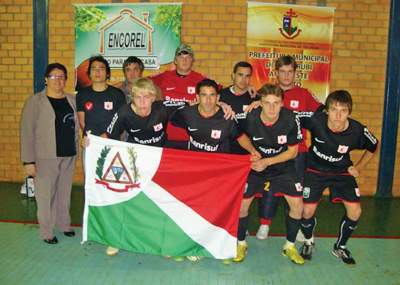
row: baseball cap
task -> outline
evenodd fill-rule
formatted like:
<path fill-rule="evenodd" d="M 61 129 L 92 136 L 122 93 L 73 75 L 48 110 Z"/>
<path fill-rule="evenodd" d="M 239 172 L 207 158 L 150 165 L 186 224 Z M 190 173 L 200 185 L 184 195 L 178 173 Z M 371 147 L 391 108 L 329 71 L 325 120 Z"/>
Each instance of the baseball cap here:
<path fill-rule="evenodd" d="M 192 49 L 189 45 L 182 43 L 178 46 L 178 47 L 175 52 L 175 56 L 178 56 L 183 53 L 188 54 L 190 54 L 192 57 L 194 54 L 194 53 Z"/>

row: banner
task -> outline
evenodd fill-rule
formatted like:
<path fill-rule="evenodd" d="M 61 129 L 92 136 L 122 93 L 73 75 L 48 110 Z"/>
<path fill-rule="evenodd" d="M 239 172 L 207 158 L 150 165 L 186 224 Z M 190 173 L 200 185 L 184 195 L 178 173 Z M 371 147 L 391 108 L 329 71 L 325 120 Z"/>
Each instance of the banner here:
<path fill-rule="evenodd" d="M 111 83 L 123 80 L 122 64 L 128 56 L 136 56 L 143 60 L 146 70 L 157 70 L 173 62 L 175 50 L 180 43 L 182 8 L 181 4 L 162 3 L 158 4 L 79 4 L 75 5 L 75 66 L 77 78 L 76 87 L 78 89 L 90 85 L 90 81 L 86 73 L 88 66 L 88 58 L 99 54 L 105 57 L 109 62 L 112 71 Z"/>
<path fill-rule="evenodd" d="M 85 205 L 83 227 L 83 241 L 91 240 L 118 248 L 140 253 L 175 256 L 205 256 L 220 259 L 231 258 L 236 255 L 236 238 L 241 200 L 250 166 L 249 156 L 196 152 L 159 148 L 116 141 L 89 135 L 90 144 L 85 153 Z"/>
<path fill-rule="evenodd" d="M 292 55 L 296 60 L 298 66 L 295 84 L 308 89 L 318 97 L 322 103 L 329 92 L 330 75 L 332 55 L 332 49 L 334 14 L 334 8 L 278 4 L 271 4 L 256 2 L 248 2 L 247 48 L 249 61 L 253 67 L 253 84 L 258 88 L 268 82 L 276 83 L 275 62 L 281 55 Z"/>

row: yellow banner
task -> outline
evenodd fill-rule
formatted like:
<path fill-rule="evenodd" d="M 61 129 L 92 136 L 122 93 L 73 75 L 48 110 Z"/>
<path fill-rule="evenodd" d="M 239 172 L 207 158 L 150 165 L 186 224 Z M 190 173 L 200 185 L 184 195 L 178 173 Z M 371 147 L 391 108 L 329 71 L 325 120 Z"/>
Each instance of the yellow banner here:
<path fill-rule="evenodd" d="M 257 88 L 268 82 L 276 82 L 274 66 L 276 59 L 283 55 L 292 55 L 296 60 L 298 66 L 295 84 L 307 88 L 323 102 L 329 91 L 330 74 L 332 55 L 332 48 L 334 13 L 334 8 L 277 4 L 271 4 L 256 2 L 248 2 L 247 48 L 248 54 L 248 60 L 253 66 L 253 83 Z"/>

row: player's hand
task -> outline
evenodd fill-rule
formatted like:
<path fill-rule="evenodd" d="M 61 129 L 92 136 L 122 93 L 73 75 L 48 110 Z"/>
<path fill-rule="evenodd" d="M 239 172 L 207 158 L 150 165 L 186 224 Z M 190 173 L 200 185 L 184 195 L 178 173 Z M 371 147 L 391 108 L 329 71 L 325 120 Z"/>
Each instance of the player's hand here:
<path fill-rule="evenodd" d="M 261 106 L 261 102 L 258 100 L 253 102 L 244 109 L 245 112 L 248 113 L 255 109 L 259 108 Z"/>
<path fill-rule="evenodd" d="M 233 120 L 235 117 L 235 113 L 231 107 L 231 106 L 225 103 L 220 101 L 218 104 L 222 109 L 224 113 L 224 118 L 227 120 Z"/>
<path fill-rule="evenodd" d="M 251 85 L 248 87 L 248 91 L 249 93 L 251 98 L 255 98 L 257 95 L 257 91 L 255 87 Z"/>
<path fill-rule="evenodd" d="M 90 143 L 90 138 L 89 140 L 88 136 L 84 136 L 81 142 L 81 146 L 84 148 L 88 147 Z"/>
<path fill-rule="evenodd" d="M 255 150 L 249 154 L 251 155 L 250 159 L 252 162 L 253 162 L 261 159 L 262 157 L 258 151 Z"/>
<path fill-rule="evenodd" d="M 259 159 L 259 160 L 252 162 L 252 164 L 251 168 L 256 171 L 259 172 L 264 171 L 268 166 L 268 160 L 266 159 Z"/>
<path fill-rule="evenodd" d="M 358 170 L 355 166 L 350 166 L 347 170 L 351 176 L 352 175 L 354 177 L 358 177 L 360 174 Z"/>
<path fill-rule="evenodd" d="M 25 172 L 27 176 L 30 176 L 35 177 L 36 175 L 36 165 L 34 164 L 25 164 L 24 167 Z"/>

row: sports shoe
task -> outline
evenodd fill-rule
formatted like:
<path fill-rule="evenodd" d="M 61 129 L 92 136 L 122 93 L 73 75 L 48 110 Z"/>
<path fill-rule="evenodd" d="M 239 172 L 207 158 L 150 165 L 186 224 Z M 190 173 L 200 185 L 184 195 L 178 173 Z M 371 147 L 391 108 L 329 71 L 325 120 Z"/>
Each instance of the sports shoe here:
<path fill-rule="evenodd" d="M 333 250 L 332 249 L 332 254 L 338 258 L 340 258 L 343 262 L 347 264 L 352 265 L 356 264 L 356 263 L 349 250 L 345 247 L 337 247 L 335 243 Z"/>
<path fill-rule="evenodd" d="M 115 247 L 108 246 L 106 250 L 106 254 L 109 256 L 114 256 L 118 254 L 119 253 L 119 249 L 117 248 L 113 248 Z"/>
<path fill-rule="evenodd" d="M 302 256 L 298 253 L 297 248 L 293 245 L 292 245 L 288 247 L 283 249 L 282 253 L 283 255 L 288 257 L 293 263 L 301 265 L 305 263 L 305 262 Z"/>
<path fill-rule="evenodd" d="M 175 256 L 173 257 L 174 261 L 179 262 L 180 262 L 184 261 L 184 257 L 182 256 Z"/>
<path fill-rule="evenodd" d="M 303 258 L 303 259 L 307 260 L 311 260 L 312 259 L 312 255 L 314 251 L 314 244 L 313 242 L 309 243 L 308 242 L 304 242 L 300 249 L 300 254 Z"/>
<path fill-rule="evenodd" d="M 237 247 L 237 253 L 236 257 L 232 259 L 235 262 L 242 262 L 245 258 L 247 254 L 247 244 L 238 244 Z"/>
<path fill-rule="evenodd" d="M 192 262 L 196 262 L 200 261 L 203 257 L 199 256 L 186 256 L 187 259 Z"/>
<path fill-rule="evenodd" d="M 268 238 L 269 230 L 269 225 L 260 225 L 256 234 L 256 238 L 260 240 L 264 240 Z"/>
<path fill-rule="evenodd" d="M 222 259 L 222 263 L 225 265 L 227 265 L 231 264 L 233 260 L 231 259 L 233 258 L 228 258 L 226 259 Z"/>

